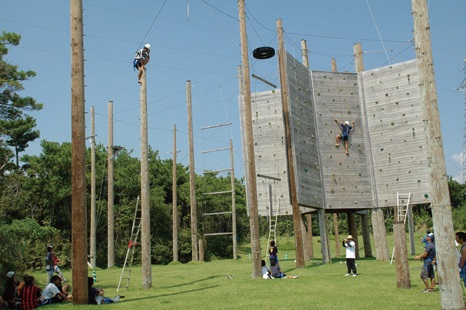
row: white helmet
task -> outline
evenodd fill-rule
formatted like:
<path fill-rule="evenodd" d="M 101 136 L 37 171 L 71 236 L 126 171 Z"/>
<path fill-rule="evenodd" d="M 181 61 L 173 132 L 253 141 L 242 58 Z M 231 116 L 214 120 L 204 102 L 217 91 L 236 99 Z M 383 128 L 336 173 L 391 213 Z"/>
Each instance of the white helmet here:
<path fill-rule="evenodd" d="M 145 44 L 144 47 L 150 50 L 151 47 L 150 44 Z"/>
<path fill-rule="evenodd" d="M 345 124 L 348 125 L 351 123 L 349 121 L 345 121 Z"/>

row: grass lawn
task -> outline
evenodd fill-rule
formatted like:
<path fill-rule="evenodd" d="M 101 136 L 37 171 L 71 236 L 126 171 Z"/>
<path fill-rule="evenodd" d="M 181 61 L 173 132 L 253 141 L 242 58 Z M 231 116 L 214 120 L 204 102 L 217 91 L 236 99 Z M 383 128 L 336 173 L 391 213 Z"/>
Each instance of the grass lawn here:
<path fill-rule="evenodd" d="M 202 263 L 174 264 L 152 267 L 153 287 L 147 290 L 141 289 L 141 268 L 137 266 L 132 268 L 131 281 L 128 292 L 124 287 L 119 294 L 126 296 L 120 302 L 102 306 L 114 309 L 244 309 L 248 308 L 307 309 L 440 309 L 440 292 L 422 293 L 424 286 L 420 278 L 421 262 L 415 260 L 410 256 L 410 274 L 412 286 L 410 289 L 397 289 L 395 264 L 377 261 L 373 258 L 362 258 L 357 261 L 358 277 L 345 277 L 346 269 L 343 247 L 339 258 L 332 254 L 332 264 L 322 264 L 320 257 L 320 245 L 315 238 L 314 252 L 316 257 L 307 262 L 305 268 L 295 268 L 294 253 L 291 246 L 293 242 L 293 238 L 281 238 L 278 243 L 280 264 L 283 271 L 289 275 L 298 275 L 298 279 L 279 279 L 267 280 L 251 278 L 253 265 L 248 256 L 248 244 L 239 250 L 239 260 L 218 260 Z M 105 289 L 107 297 L 115 297 L 121 271 L 118 267 L 104 270 L 98 269 L 96 287 Z M 74 306 L 68 304 L 46 306 L 50 308 L 95 308 L 95 306 Z M 43 284 L 46 278 L 45 272 L 32 274 Z M 65 277 L 71 280 L 71 271 L 65 270 Z M 418 254 L 423 250 L 420 242 L 416 245 Z M 335 241 L 330 245 L 335 252 Z M 364 251 L 360 249 L 360 255 L 364 256 Z M 390 254 L 393 248 L 389 245 Z M 266 244 L 264 240 L 262 250 Z M 286 252 L 289 259 L 285 259 Z M 92 275 L 91 269 L 88 276 Z"/>

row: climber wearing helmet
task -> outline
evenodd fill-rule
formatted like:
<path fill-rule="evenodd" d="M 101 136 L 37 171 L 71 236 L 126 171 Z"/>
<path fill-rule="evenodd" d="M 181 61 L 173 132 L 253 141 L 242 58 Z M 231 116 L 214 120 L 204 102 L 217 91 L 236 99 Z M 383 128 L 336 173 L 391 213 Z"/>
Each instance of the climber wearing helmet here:
<path fill-rule="evenodd" d="M 349 121 L 345 121 L 344 123 L 340 123 L 337 118 L 335 121 L 338 125 L 341 131 L 341 134 L 336 135 L 336 147 L 339 147 L 341 138 L 345 143 L 345 146 L 346 154 L 349 155 L 348 146 L 348 139 L 351 129 L 354 129 L 355 124 L 354 120 L 351 127 Z"/>
<path fill-rule="evenodd" d="M 141 83 L 142 72 L 145 67 L 145 65 L 149 62 L 150 58 L 150 48 L 151 48 L 150 44 L 146 44 L 145 43 L 144 48 L 138 50 L 135 55 L 133 61 L 133 67 L 134 69 L 138 69 L 138 83 Z"/>

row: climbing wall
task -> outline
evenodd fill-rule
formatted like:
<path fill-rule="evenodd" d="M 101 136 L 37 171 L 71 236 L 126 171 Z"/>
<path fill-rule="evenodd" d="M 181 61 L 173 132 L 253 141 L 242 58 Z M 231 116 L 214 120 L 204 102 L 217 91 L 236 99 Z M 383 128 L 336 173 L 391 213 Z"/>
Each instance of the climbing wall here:
<path fill-rule="evenodd" d="M 251 94 L 251 103 L 253 127 L 253 133 L 255 157 L 258 209 L 259 215 L 263 216 L 292 214 L 289 195 L 285 142 L 285 133 L 283 123 L 283 111 L 281 101 L 281 92 L 273 90 Z M 245 140 L 245 132 L 243 129 L 242 133 L 243 143 Z M 243 115 L 242 120 L 244 117 L 244 109 L 241 109 Z M 244 103 L 240 100 L 241 108 Z"/>
<path fill-rule="evenodd" d="M 323 184 L 325 196 L 325 209 L 363 209 L 372 207 L 372 190 L 366 144 L 366 131 L 362 128 L 360 99 L 358 88 L 358 79 L 356 73 L 347 73 L 312 71 L 313 105 L 316 112 L 316 122 L 318 130 L 318 136 L 321 167 L 322 165 Z M 335 118 L 340 122 L 350 121 L 356 123 L 350 134 L 349 141 L 349 155 L 345 154 L 344 142 L 341 141 L 340 146 L 336 147 L 335 136 L 341 132 Z"/>
<path fill-rule="evenodd" d="M 421 114 L 420 90 L 417 64 L 416 60 L 404 62 L 363 72 L 360 76 L 360 80 L 363 87 L 363 98 L 370 137 L 370 150 L 372 154 L 378 201 L 379 206 L 396 206 L 396 192 L 407 193 L 411 191 L 413 195 L 411 200 L 411 204 L 430 203 L 430 179 L 426 151 L 426 143 L 424 131 L 424 124 Z"/>
<path fill-rule="evenodd" d="M 323 208 L 323 191 L 321 174 L 319 161 L 315 115 L 315 108 L 312 101 L 312 95 L 310 73 L 308 69 L 291 55 L 287 53 L 286 64 L 286 70 L 288 94 L 288 102 L 290 109 L 290 124 L 291 138 L 293 150 L 297 197 L 298 203 L 301 206 Z"/>
<path fill-rule="evenodd" d="M 411 204 L 430 203 L 430 189 L 423 123 L 422 119 L 417 64 L 415 60 L 366 71 L 360 74 L 334 72 L 310 71 L 288 53 L 286 60 L 287 94 L 290 110 L 290 123 L 298 201 L 302 211 L 308 211 L 312 208 L 323 208 L 331 210 L 360 209 L 379 207 L 396 206 L 396 191 L 405 194 L 412 192 Z M 252 94 L 253 129 L 259 216 L 292 214 L 289 191 L 282 104 L 280 90 Z M 356 122 L 349 139 L 349 155 L 345 154 L 344 143 L 337 147 L 335 137 L 340 131 L 334 120 Z M 243 103 L 240 99 L 241 112 L 244 118 Z M 245 132 L 243 128 L 243 142 Z"/>

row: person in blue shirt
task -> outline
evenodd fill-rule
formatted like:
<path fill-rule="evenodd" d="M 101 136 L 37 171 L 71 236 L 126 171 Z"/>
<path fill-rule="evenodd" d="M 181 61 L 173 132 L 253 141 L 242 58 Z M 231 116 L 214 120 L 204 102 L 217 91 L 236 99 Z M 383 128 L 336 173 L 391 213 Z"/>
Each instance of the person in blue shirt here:
<path fill-rule="evenodd" d="M 346 122 L 342 123 L 337 119 L 335 118 L 334 120 L 338 125 L 341 131 L 341 134 L 336 135 L 336 147 L 340 147 L 340 140 L 343 140 L 345 143 L 345 150 L 347 155 L 349 155 L 348 144 L 348 140 L 350 132 L 355 126 L 355 122 L 353 121 L 351 127 L 349 121 L 344 121 Z"/>
<path fill-rule="evenodd" d="M 426 238 L 427 244 L 425 247 L 424 253 L 414 258 L 418 260 L 423 260 L 423 265 L 420 276 L 426 287 L 426 289 L 422 292 L 435 292 L 434 283 L 434 269 L 433 267 L 435 263 L 436 253 L 435 246 L 432 242 L 430 234 L 425 237 Z M 429 287 L 428 279 L 430 279 L 430 285 Z"/>

